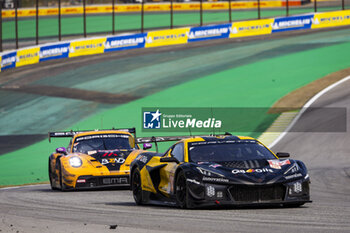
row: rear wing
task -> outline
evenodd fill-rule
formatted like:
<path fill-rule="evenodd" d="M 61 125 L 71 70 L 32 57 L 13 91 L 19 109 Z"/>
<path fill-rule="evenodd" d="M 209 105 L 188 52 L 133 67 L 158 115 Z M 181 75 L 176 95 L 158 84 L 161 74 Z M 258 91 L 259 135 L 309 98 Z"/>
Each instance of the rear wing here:
<path fill-rule="evenodd" d="M 155 137 L 142 137 L 136 138 L 136 142 L 137 144 L 146 143 L 155 143 L 157 153 L 158 151 L 158 147 L 157 142 L 163 142 L 178 141 L 184 139 L 199 137 L 218 136 L 228 136 L 233 135 L 227 132 L 224 134 L 220 134 L 216 135 L 210 134 L 212 135 L 199 135 L 181 136 L 173 136 Z"/>
<path fill-rule="evenodd" d="M 132 134 L 133 134 L 134 138 L 136 138 L 136 129 L 134 128 L 125 128 L 119 129 L 111 128 L 113 129 L 90 130 L 76 131 L 70 130 L 72 131 L 68 131 L 50 132 L 48 134 L 49 142 L 51 142 L 51 138 L 54 137 L 72 137 L 77 134 L 85 132 L 91 132 L 108 131 L 121 131 L 128 132 Z"/>

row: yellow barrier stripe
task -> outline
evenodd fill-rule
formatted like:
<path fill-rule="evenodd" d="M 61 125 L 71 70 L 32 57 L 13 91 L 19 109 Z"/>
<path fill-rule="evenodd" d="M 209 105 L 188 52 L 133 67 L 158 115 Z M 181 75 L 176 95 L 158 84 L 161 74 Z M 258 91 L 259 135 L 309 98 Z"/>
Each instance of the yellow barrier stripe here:
<path fill-rule="evenodd" d="M 200 10 L 200 3 L 173 3 L 173 11 L 183 11 Z M 122 5 L 115 5 L 115 13 L 130 12 L 141 12 L 141 4 L 124 4 Z M 155 4 L 144 4 L 144 11 L 148 12 L 159 11 L 170 11 L 171 7 L 170 3 L 164 3 L 160 4 L 159 3 Z M 108 13 L 112 13 L 112 6 L 100 5 L 98 6 L 86 6 L 86 14 Z M 228 2 L 218 3 L 206 2 L 208 3 L 203 3 L 203 10 L 225 10 L 229 8 Z M 257 8 L 257 2 L 245 1 L 238 2 L 231 2 L 231 9 L 240 9 Z M 82 14 L 83 12 L 83 7 L 61 7 L 61 15 Z M 28 8 L 26 9 L 19 9 L 17 13 L 19 17 L 36 16 L 36 8 Z M 58 15 L 58 8 L 39 8 L 39 16 L 43 16 Z M 261 1 L 259 5 L 263 8 L 267 8 L 282 7 L 282 1 Z M 15 10 L 2 10 L 2 18 L 10 18 L 15 16 Z"/>

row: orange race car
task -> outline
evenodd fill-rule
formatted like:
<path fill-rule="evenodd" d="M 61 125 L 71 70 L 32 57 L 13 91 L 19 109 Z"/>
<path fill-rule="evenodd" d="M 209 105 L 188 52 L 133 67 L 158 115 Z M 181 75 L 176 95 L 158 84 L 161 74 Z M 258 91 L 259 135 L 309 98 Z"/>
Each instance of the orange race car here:
<path fill-rule="evenodd" d="M 115 186 L 129 186 L 129 182 L 130 164 L 136 157 L 139 153 L 143 152 L 135 142 L 135 128 L 129 129 L 121 129 L 101 130 L 57 132 L 49 132 L 49 142 L 54 137 L 71 137 L 68 147 L 60 147 L 56 149 L 56 152 L 51 154 L 49 158 L 49 176 L 51 188 L 63 190 Z M 151 148 L 151 144 L 146 143 L 142 146 L 144 150 Z"/>

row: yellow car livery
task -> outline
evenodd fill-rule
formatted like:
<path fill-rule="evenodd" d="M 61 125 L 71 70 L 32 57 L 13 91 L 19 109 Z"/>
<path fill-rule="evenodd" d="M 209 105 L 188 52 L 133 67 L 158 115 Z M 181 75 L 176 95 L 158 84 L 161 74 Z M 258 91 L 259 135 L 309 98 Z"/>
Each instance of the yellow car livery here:
<path fill-rule="evenodd" d="M 57 148 L 55 153 L 52 153 L 49 158 L 49 178 L 52 189 L 58 189 L 62 190 L 90 188 L 112 186 L 128 186 L 129 182 L 130 164 L 142 150 L 139 147 L 135 142 L 135 128 L 129 129 L 120 129 L 83 131 L 77 132 L 72 131 L 64 132 L 50 132 L 48 137 L 72 137 L 67 148 L 63 147 Z"/>
<path fill-rule="evenodd" d="M 290 153 L 280 152 L 275 154 L 269 149 L 256 139 L 249 137 L 236 136 L 226 133 L 225 135 L 205 136 L 199 136 L 193 137 L 189 136 L 167 137 L 137 138 L 138 143 L 150 142 L 154 143 L 168 141 L 177 141 L 165 153 L 145 152 L 139 154 L 131 164 L 130 181 L 133 194 L 136 204 L 159 204 L 176 205 L 182 208 L 193 208 L 217 205 L 231 205 L 235 206 L 256 205 L 299 206 L 311 202 L 309 188 L 310 180 L 306 166 L 302 161 L 288 158 Z"/>

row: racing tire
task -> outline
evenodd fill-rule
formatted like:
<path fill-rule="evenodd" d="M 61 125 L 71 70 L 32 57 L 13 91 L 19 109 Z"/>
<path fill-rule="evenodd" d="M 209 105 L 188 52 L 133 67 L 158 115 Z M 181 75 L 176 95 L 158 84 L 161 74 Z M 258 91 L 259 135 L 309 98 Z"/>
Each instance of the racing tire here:
<path fill-rule="evenodd" d="M 184 209 L 189 207 L 188 202 L 188 188 L 186 183 L 186 179 L 183 171 L 179 171 L 179 172 L 176 178 L 175 188 L 176 192 L 175 191 L 176 201 L 177 205 L 181 208 Z"/>
<path fill-rule="evenodd" d="M 52 190 L 58 190 L 58 188 L 54 186 L 53 187 L 53 183 L 52 178 L 53 180 L 52 176 L 51 165 L 51 160 L 49 159 L 48 169 L 49 177 L 50 185 Z"/>
<path fill-rule="evenodd" d="M 141 177 L 139 168 L 137 168 L 133 170 L 132 175 L 131 187 L 133 194 L 134 199 L 136 204 L 138 205 L 142 205 L 144 203 L 143 196 L 143 192 L 141 184 Z"/>
<path fill-rule="evenodd" d="M 66 187 L 64 183 L 63 182 L 62 168 L 60 160 L 57 161 L 59 170 L 60 188 L 61 191 L 66 191 Z"/>

